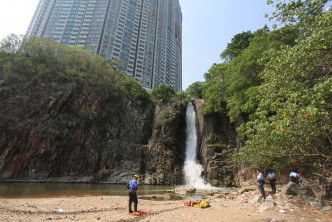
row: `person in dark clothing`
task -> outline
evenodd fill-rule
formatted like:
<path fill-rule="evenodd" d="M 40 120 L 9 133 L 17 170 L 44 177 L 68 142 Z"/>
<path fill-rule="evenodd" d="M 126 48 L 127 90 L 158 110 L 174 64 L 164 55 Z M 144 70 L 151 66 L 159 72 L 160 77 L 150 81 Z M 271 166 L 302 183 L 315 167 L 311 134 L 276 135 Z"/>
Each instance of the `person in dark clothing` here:
<path fill-rule="evenodd" d="M 264 189 L 264 179 L 263 175 L 259 169 L 257 169 L 257 173 L 256 171 L 258 185 L 257 189 L 260 190 L 261 194 L 264 199 L 266 199 L 266 197 Z"/>
<path fill-rule="evenodd" d="M 137 212 L 138 199 L 137 198 L 137 192 L 138 188 L 137 181 L 139 178 L 139 176 L 138 175 L 134 175 L 134 179 L 130 180 L 126 185 L 126 186 L 129 191 L 129 213 L 133 213 L 132 208 L 132 202 L 134 202 L 134 212 Z"/>
<path fill-rule="evenodd" d="M 272 193 L 275 194 L 276 192 L 276 184 L 275 186 L 276 182 L 276 178 L 275 174 L 271 169 L 270 171 L 269 169 L 267 178 L 269 179 L 272 190 Z"/>

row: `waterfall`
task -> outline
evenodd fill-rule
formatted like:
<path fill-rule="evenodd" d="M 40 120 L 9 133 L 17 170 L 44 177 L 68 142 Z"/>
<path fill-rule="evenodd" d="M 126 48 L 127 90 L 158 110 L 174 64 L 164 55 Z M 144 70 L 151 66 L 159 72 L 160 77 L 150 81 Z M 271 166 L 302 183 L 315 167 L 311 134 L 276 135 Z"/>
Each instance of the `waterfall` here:
<path fill-rule="evenodd" d="M 196 114 L 192 103 L 188 103 L 186 114 L 186 149 L 184 167 L 183 171 L 185 176 L 185 184 L 194 186 L 197 189 L 202 189 L 211 188 L 211 185 L 205 183 L 203 178 L 201 177 L 201 173 L 203 169 L 202 165 L 197 162 L 197 146 L 196 123 Z"/>

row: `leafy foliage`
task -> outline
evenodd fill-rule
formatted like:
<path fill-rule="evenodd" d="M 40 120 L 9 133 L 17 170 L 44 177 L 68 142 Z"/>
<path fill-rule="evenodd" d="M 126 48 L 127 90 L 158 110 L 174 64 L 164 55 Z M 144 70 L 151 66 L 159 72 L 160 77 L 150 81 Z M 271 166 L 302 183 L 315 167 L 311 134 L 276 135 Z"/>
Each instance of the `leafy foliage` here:
<path fill-rule="evenodd" d="M 285 45 L 294 45 L 297 37 L 297 29 L 287 26 L 282 29 L 270 32 L 270 30 L 266 27 L 260 29 L 253 33 L 249 41 L 249 46 L 241 53 L 240 53 L 228 63 L 215 64 L 210 68 L 209 72 L 205 74 L 206 84 L 205 88 L 203 90 L 203 97 L 208 103 L 203 112 L 205 114 L 216 112 L 224 112 L 220 105 L 222 100 L 227 102 L 228 114 L 232 121 L 236 121 L 243 114 L 249 114 L 255 111 L 258 101 L 256 97 L 258 94 L 258 87 L 262 82 L 259 75 L 262 71 L 269 60 L 266 56 L 263 60 L 263 53 L 269 49 L 274 50 L 278 50 Z M 247 35 L 239 35 L 238 38 L 242 36 L 245 40 L 249 37 Z"/>
<path fill-rule="evenodd" d="M 329 0 L 304 0 L 306 1 L 296 0 L 285 1 L 279 0 L 267 0 L 267 4 L 276 6 L 276 11 L 270 16 L 266 15 L 270 20 L 274 20 L 277 22 L 281 22 L 281 24 L 295 24 L 299 26 L 302 30 L 306 30 L 306 27 L 310 29 L 310 25 L 314 22 L 316 16 L 320 15 L 322 12 L 324 7 Z"/>
<path fill-rule="evenodd" d="M 28 39 L 19 36 L 11 35 L 4 39 L 0 45 L 0 78 L 11 78 L 34 79 L 39 79 L 57 84 L 66 83 L 78 83 L 88 85 L 95 86 L 96 90 L 107 95 L 112 92 L 122 93 L 128 96 L 132 99 L 147 104 L 151 102 L 150 95 L 137 83 L 126 75 L 120 72 L 118 68 L 119 61 L 106 60 L 98 56 L 89 55 L 89 52 L 77 47 L 66 47 L 50 39 L 33 37 Z"/>
<path fill-rule="evenodd" d="M 251 120 L 240 128 L 239 132 L 245 133 L 248 138 L 246 146 L 242 148 L 239 157 L 251 161 L 258 166 L 264 166 L 272 164 L 276 168 L 283 168 L 295 162 L 298 158 L 302 158 L 308 164 L 314 163 L 324 169 L 330 164 L 331 154 L 331 146 L 332 142 L 331 138 L 332 123 L 331 118 L 332 100 L 332 78 L 331 74 L 332 66 L 332 32 L 331 28 L 332 20 L 332 14 L 330 13 L 316 17 L 315 24 L 313 28 L 311 37 L 299 41 L 295 47 L 287 47 L 280 51 L 276 52 L 271 51 L 265 56 L 273 58 L 268 64 L 262 74 L 264 82 L 260 87 L 260 102 L 257 110 L 252 116 Z"/>
<path fill-rule="evenodd" d="M 166 126 L 171 124 L 177 121 L 178 119 L 179 121 L 180 113 L 179 111 L 165 111 L 161 117 L 161 122 L 162 126 Z"/>
<path fill-rule="evenodd" d="M 234 36 L 232 39 L 231 43 L 229 43 L 228 42 L 227 47 L 220 55 L 221 59 L 225 60 L 226 63 L 228 63 L 234 58 L 238 56 L 247 49 L 250 44 L 250 38 L 254 37 L 254 35 L 250 32 L 252 31 L 246 31 L 248 32 L 243 32 Z"/>
<path fill-rule="evenodd" d="M 179 91 L 177 92 L 176 93 L 174 99 L 176 101 L 180 101 L 184 106 L 188 106 L 187 105 L 190 101 L 190 97 L 187 91 Z"/>
<path fill-rule="evenodd" d="M 152 98 L 155 100 L 160 100 L 164 102 L 167 102 L 172 100 L 176 94 L 175 90 L 170 86 L 168 85 L 162 84 L 157 88 L 153 89 L 152 94 Z"/>
<path fill-rule="evenodd" d="M 205 83 L 203 82 L 196 82 L 192 83 L 192 84 L 188 86 L 187 91 L 187 92 L 191 98 L 202 99 L 203 97 L 203 89 L 205 85 Z"/>
<path fill-rule="evenodd" d="M 165 134 L 162 139 L 162 144 L 166 147 L 171 147 L 175 145 L 176 143 L 176 138 L 172 137 L 167 137 Z"/>
<path fill-rule="evenodd" d="M 227 68 L 227 64 L 214 64 L 209 70 L 209 72 L 205 74 L 206 84 L 204 88 L 203 89 L 203 98 L 207 103 L 206 107 L 202 110 L 202 114 L 205 115 L 212 114 L 210 113 L 222 112 L 224 111 L 221 106 L 221 102 L 225 100 L 224 99 L 223 95 L 225 90 L 225 87 L 223 83 L 224 75 Z"/>

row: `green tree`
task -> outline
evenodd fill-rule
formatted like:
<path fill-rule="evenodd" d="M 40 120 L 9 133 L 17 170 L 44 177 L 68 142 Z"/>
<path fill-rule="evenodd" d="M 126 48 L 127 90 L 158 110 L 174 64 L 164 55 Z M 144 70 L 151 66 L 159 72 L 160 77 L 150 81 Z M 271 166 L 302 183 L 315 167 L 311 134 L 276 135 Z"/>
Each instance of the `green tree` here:
<path fill-rule="evenodd" d="M 297 159 L 302 158 L 304 163 L 312 167 L 318 166 L 323 173 L 331 167 L 332 152 L 331 148 L 332 140 L 332 123 L 331 119 L 332 103 L 332 70 L 332 31 L 331 27 L 332 21 L 332 12 L 316 16 L 311 25 L 311 36 L 306 39 L 299 40 L 294 47 L 286 46 L 280 51 L 271 50 L 264 56 L 271 59 L 261 75 L 264 82 L 259 88 L 260 92 L 259 103 L 257 110 L 251 117 L 250 121 L 239 128 L 239 132 L 245 134 L 248 139 L 245 146 L 241 148 L 240 152 L 237 156 L 237 160 L 247 160 L 260 167 L 271 166 L 281 169 L 286 169 L 294 164 Z"/>
<path fill-rule="evenodd" d="M 174 89 L 171 86 L 163 84 L 157 88 L 153 89 L 152 94 L 153 99 L 157 100 L 161 100 L 163 102 L 167 102 L 172 100 L 170 99 L 173 99 L 176 93 Z"/>
<path fill-rule="evenodd" d="M 212 66 L 208 73 L 205 74 L 206 83 L 203 92 L 203 97 L 207 103 L 203 113 L 207 114 L 213 112 L 222 112 L 221 103 L 223 101 L 227 102 L 227 108 L 231 121 L 236 121 L 241 116 L 247 116 L 256 110 L 258 102 L 257 95 L 259 94 L 258 87 L 262 84 L 262 80 L 259 75 L 262 71 L 269 60 L 267 57 L 263 58 L 263 54 L 268 50 L 279 50 L 286 45 L 294 45 L 297 37 L 297 31 L 294 27 L 288 26 L 271 32 L 266 26 L 263 28 L 258 30 L 250 35 L 252 37 L 248 38 L 249 44 L 243 52 L 237 54 L 229 63 L 215 64 Z M 238 39 L 241 36 L 247 37 L 249 36 L 240 34 L 242 35 L 237 35 Z"/>
<path fill-rule="evenodd" d="M 315 21 L 315 16 L 321 15 L 323 8 L 329 0 L 292 0 L 288 1 L 278 0 L 267 0 L 267 4 L 276 6 L 275 7 L 277 10 L 270 15 L 266 15 L 270 20 L 274 20 L 280 24 L 284 25 L 285 24 L 297 25 L 302 32 L 307 32 L 310 28 L 311 24 Z"/>
<path fill-rule="evenodd" d="M 232 59 L 238 56 L 247 49 L 250 44 L 250 37 L 251 39 L 254 35 L 250 32 L 252 31 L 246 31 L 248 32 L 243 32 L 235 35 L 232 39 L 231 43 L 228 43 L 226 49 L 220 54 L 221 59 L 225 61 L 225 63 L 229 63 Z"/>
<path fill-rule="evenodd" d="M 205 80 L 205 85 L 203 89 L 203 98 L 206 102 L 207 103 L 205 107 L 202 111 L 202 115 L 207 115 L 213 113 L 226 111 L 221 106 L 222 101 L 225 101 L 224 96 L 225 87 L 223 83 L 224 76 L 225 72 L 227 69 L 228 65 L 223 63 L 219 63 L 221 64 L 214 64 L 204 76 L 206 81 Z"/>
<path fill-rule="evenodd" d="M 250 45 L 246 51 L 237 57 L 230 63 L 226 74 L 225 83 L 226 87 L 225 96 L 229 112 L 228 114 L 232 121 L 236 121 L 241 114 L 244 114 L 248 115 L 254 112 L 259 101 L 257 97 L 259 94 L 258 88 L 263 82 L 259 75 L 264 69 L 266 64 L 272 57 L 263 57 L 264 53 L 269 50 L 276 51 L 280 50 L 284 45 L 294 45 L 297 37 L 297 32 L 295 28 L 287 26 L 281 29 L 270 32 L 266 25 L 264 28 L 256 31 L 253 38 L 251 40 Z"/>
<path fill-rule="evenodd" d="M 8 53 L 18 53 L 21 51 L 22 47 L 21 48 L 23 41 L 27 40 L 23 37 L 25 36 L 12 34 L 2 39 L 0 45 L 0 51 Z"/>
<path fill-rule="evenodd" d="M 186 90 L 190 97 L 193 98 L 202 99 L 203 97 L 203 89 L 205 85 L 205 83 L 203 82 L 196 82 L 192 83 L 192 84 L 188 86 L 187 90 Z"/>

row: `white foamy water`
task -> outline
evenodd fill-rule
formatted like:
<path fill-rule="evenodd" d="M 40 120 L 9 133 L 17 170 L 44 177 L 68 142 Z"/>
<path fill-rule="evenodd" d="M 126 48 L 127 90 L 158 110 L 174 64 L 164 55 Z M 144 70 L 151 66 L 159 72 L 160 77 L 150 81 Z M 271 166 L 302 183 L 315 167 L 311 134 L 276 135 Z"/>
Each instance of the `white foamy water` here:
<path fill-rule="evenodd" d="M 194 186 L 197 189 L 208 189 L 213 187 L 204 181 L 201 175 L 203 169 L 202 165 L 198 163 L 197 158 L 197 146 L 196 123 L 196 114 L 192 103 L 188 103 L 186 114 L 186 149 L 184 166 L 183 170 L 185 177 L 185 184 Z"/>

